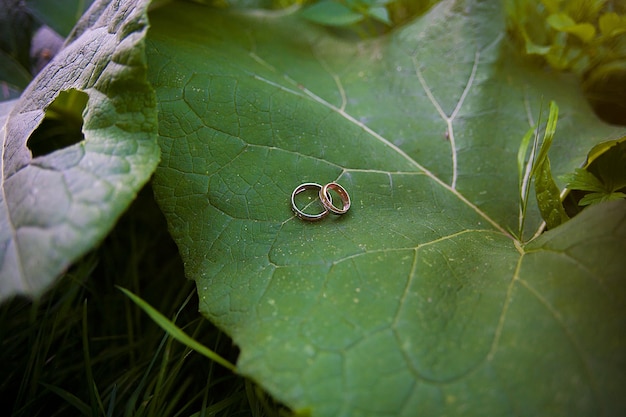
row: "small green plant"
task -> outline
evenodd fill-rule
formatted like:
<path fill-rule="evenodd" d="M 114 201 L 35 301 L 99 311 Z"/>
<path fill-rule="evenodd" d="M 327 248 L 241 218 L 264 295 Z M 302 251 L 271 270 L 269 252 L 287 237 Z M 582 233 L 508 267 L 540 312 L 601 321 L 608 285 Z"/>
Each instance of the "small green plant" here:
<path fill-rule="evenodd" d="M 590 156 L 585 167 L 576 169 L 574 173 L 563 176 L 569 190 L 582 192 L 578 202 L 578 206 L 585 206 L 626 198 L 626 137 L 619 140 L 599 145 L 590 152 Z"/>
<path fill-rule="evenodd" d="M 322 0 L 307 7 L 302 10 L 301 16 L 308 20 L 321 24 L 329 26 L 346 26 L 362 22 L 367 19 L 372 19 L 387 25 L 392 25 L 386 6 L 394 0 Z"/>
<path fill-rule="evenodd" d="M 549 114 L 541 144 L 539 146 L 538 133 L 540 121 L 529 129 L 522 139 L 517 155 L 518 183 L 520 198 L 518 238 L 523 241 L 524 227 L 527 214 L 531 181 L 533 184 L 539 210 L 547 228 L 551 229 L 569 220 L 568 212 L 574 216 L 581 210 L 571 207 L 571 198 L 568 194 L 568 202 L 564 202 L 567 192 L 576 192 L 574 205 L 585 206 L 626 198 L 626 138 L 602 143 L 593 147 L 588 156 L 584 167 L 575 169 L 573 173 L 560 176 L 567 183 L 564 193 L 559 190 L 552 175 L 548 154 L 556 128 L 558 117 L 558 107 L 555 102 L 550 102 Z"/>
<path fill-rule="evenodd" d="M 623 2 L 603 0 L 584 1 L 578 0 L 559 1 L 555 0 L 507 0 L 507 13 L 511 32 L 527 54 L 543 57 L 549 65 L 558 70 L 569 70 L 582 74 L 594 67 L 623 59 L 626 53 L 626 16 Z"/>
<path fill-rule="evenodd" d="M 540 147 L 538 137 L 538 125 L 530 128 L 522 139 L 517 157 L 520 197 L 520 208 L 518 238 L 523 239 L 523 234 L 530 192 L 530 183 L 534 181 L 534 188 L 538 207 L 548 229 L 552 229 L 569 219 L 562 205 L 560 192 L 552 176 L 550 162 L 548 155 L 556 129 L 558 117 L 558 107 L 553 100 L 550 104 L 548 120 L 544 132 L 544 136 Z M 534 140 L 529 154 L 530 140 L 534 133 Z"/>
<path fill-rule="evenodd" d="M 394 27 L 402 24 L 414 17 L 423 13 L 439 1 L 437 0 L 420 0 L 416 1 L 400 0 L 325 0 L 310 2 L 297 0 L 293 1 L 279 1 L 281 7 L 287 7 L 285 3 L 306 4 L 299 13 L 303 18 L 310 21 L 321 25 L 333 27 L 354 27 L 361 36 L 369 36 L 383 33 Z"/>
<path fill-rule="evenodd" d="M 509 32 L 523 54 L 540 60 L 557 70 L 572 72 L 580 78 L 587 97 L 596 111 L 604 120 L 618 124 L 626 123 L 626 44 L 626 2 L 615 0 L 507 0 L 506 9 Z"/>

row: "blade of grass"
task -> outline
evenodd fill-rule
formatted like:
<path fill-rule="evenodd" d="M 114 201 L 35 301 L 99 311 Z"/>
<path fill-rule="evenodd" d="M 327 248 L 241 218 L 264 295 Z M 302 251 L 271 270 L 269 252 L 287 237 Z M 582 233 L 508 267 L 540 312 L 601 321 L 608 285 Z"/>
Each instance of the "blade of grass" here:
<path fill-rule="evenodd" d="M 166 333 L 161 340 L 154 354 L 139 383 L 129 399 L 126 404 L 124 416 L 128 417 L 132 416 L 139 417 L 136 407 L 137 401 L 141 393 L 144 389 L 147 383 L 148 378 L 153 368 L 160 353 L 164 347 L 168 339 L 167 335 Z"/>
<path fill-rule="evenodd" d="M 89 348 L 89 337 L 87 311 L 87 299 L 84 300 L 83 307 L 83 319 L 82 328 L 83 352 L 85 365 L 86 379 L 89 389 L 89 395 L 91 406 L 90 415 L 94 417 L 96 416 L 105 414 L 104 408 L 99 394 L 93 374 L 93 370 Z"/>
<path fill-rule="evenodd" d="M 542 143 L 538 154 L 534 164 L 531 176 L 534 176 L 539 168 L 538 167 L 544 162 L 547 157 L 556 129 L 557 122 L 559 109 L 555 102 L 551 100 L 550 104 L 548 120 L 546 126 Z"/>
<path fill-rule="evenodd" d="M 108 410 L 106 417 L 113 417 L 114 413 L 115 402 L 117 393 L 117 386 L 118 385 L 114 384 L 112 390 L 109 401 Z"/>
<path fill-rule="evenodd" d="M 176 376 L 179 375 L 185 361 L 187 354 L 180 355 L 178 361 L 170 368 L 170 362 L 172 362 L 172 339 L 169 339 L 164 350 L 160 368 L 157 377 L 154 390 L 155 393 L 174 392 L 180 395 L 181 391 L 179 387 L 175 386 L 176 382 Z M 175 404 L 172 400 L 172 393 L 166 398 L 161 395 L 155 395 L 150 403 L 148 410 L 148 415 L 171 415 L 171 411 L 161 409 L 164 407 L 171 407 Z M 195 294 L 193 290 L 188 295 L 179 308 L 174 316 L 172 323 L 175 324 L 180 314 Z M 184 381 L 183 384 L 185 384 L 189 381 Z"/>
<path fill-rule="evenodd" d="M 556 227 L 569 219 L 562 205 L 560 192 L 552 176 L 548 153 L 551 146 L 556 129 L 559 109 L 555 102 L 551 100 L 548 119 L 544 133 L 542 144 L 533 167 L 531 176 L 534 178 L 535 188 L 535 193 L 539 209 L 547 227 L 551 229 Z"/>
<path fill-rule="evenodd" d="M 239 393 L 241 394 L 233 395 L 220 401 L 216 403 L 206 407 L 199 411 L 191 415 L 190 417 L 201 417 L 214 416 L 232 406 L 242 402 L 244 399 L 244 393 Z M 258 414 L 253 414 L 253 416 Z"/>
<path fill-rule="evenodd" d="M 170 373 L 168 367 L 171 357 L 172 338 L 168 338 L 164 348 L 160 366 L 154 383 L 153 393 L 161 393 L 167 390 L 165 386 L 165 381 L 168 373 Z M 148 404 L 147 415 L 158 415 L 158 411 L 166 400 L 162 395 L 151 395 L 151 399 Z"/>
<path fill-rule="evenodd" d="M 164 330 L 172 337 L 192 349 L 225 367 L 233 372 L 237 371 L 236 366 L 216 353 L 206 347 L 187 335 L 185 332 L 164 316 L 139 297 L 124 288 L 118 286 L 118 288 L 145 312 Z"/>
<path fill-rule="evenodd" d="M 528 147 L 530 143 L 530 139 L 535 135 L 535 142 L 537 125 L 533 126 L 527 131 L 522 140 L 519 148 L 517 157 L 518 173 L 518 184 L 520 195 L 520 204 L 518 236 L 521 241 L 523 238 L 523 231 L 526 215 L 529 186 L 528 186 L 534 153 L 534 146 L 528 161 L 525 163 L 526 156 L 528 152 Z"/>
<path fill-rule="evenodd" d="M 157 348 L 154 353 L 142 377 L 126 404 L 124 415 L 126 417 L 140 417 L 145 413 L 147 413 L 146 404 L 151 404 L 152 392 L 148 387 L 154 383 L 148 384 L 148 378 L 152 376 L 152 371 L 156 364 L 157 360 L 168 344 L 170 339 L 167 333 L 162 336 L 162 337 Z M 193 295 L 192 291 L 179 308 L 174 317 L 174 322 L 175 322 Z M 136 404 L 141 394 L 145 390 L 144 397 L 141 408 L 137 409 Z M 134 315 L 129 306 L 126 306 L 126 311 L 125 316 L 129 317 Z M 132 305 L 133 302 L 128 298 L 124 298 Z M 139 316 L 135 319 L 139 322 Z"/>
<path fill-rule="evenodd" d="M 173 417 L 180 417 L 189 415 L 189 411 L 196 402 L 203 396 L 203 392 L 201 391 L 194 395 L 191 399 L 181 406 L 176 407 L 177 409 L 175 413 L 173 409 L 169 415 Z"/>
<path fill-rule="evenodd" d="M 166 382 L 158 392 L 155 388 L 164 349 L 171 337 L 158 326 L 128 297 L 113 287 L 116 283 L 140 295 L 193 338 L 226 358 L 235 357 L 236 349 L 218 330 L 197 314 L 195 284 L 185 280 L 177 248 L 169 236 L 164 219 L 153 198 L 152 189 L 145 189 L 101 247 L 71 268 L 59 283 L 35 303 L 19 299 L 10 301 L 0 307 L 0 394 L 12 417 L 55 416 L 74 415 L 84 417 L 92 415 L 90 392 L 95 386 L 108 414 L 98 412 L 97 416 L 162 417 L 170 406 L 178 416 L 188 416 L 202 409 L 211 408 L 214 404 L 228 405 L 222 409 L 216 407 L 217 415 L 234 416 L 250 416 L 249 406 L 244 395 L 244 383 L 242 378 L 177 342 L 173 342 Z M 88 408 L 84 413 L 57 393 L 45 387 L 43 383 L 68 391 Z M 85 349 L 88 345 L 91 371 L 96 384 L 86 383 Z M 88 333 L 83 332 L 83 304 L 87 297 Z M 161 405 L 152 415 L 148 415 L 148 406 L 157 396 Z M 191 300 L 182 311 L 176 312 L 191 292 Z M 209 378 L 209 369 L 216 369 Z M 187 389 L 177 392 L 186 383 Z M 103 408 L 96 402 L 98 410 Z"/>
<path fill-rule="evenodd" d="M 71 405 L 79 411 L 80 415 L 87 416 L 92 416 L 92 408 L 73 394 L 59 387 L 42 382 L 39 383 L 50 391 L 56 394 L 61 398 L 67 403 Z"/>
<path fill-rule="evenodd" d="M 537 123 L 529 129 L 523 138 L 519 149 L 517 158 L 518 162 L 518 175 L 521 175 L 522 167 L 527 153 L 528 143 L 524 142 L 529 142 L 534 132 L 534 138 L 531 150 L 525 165 L 524 174 L 520 183 L 520 205 L 519 228 L 519 237 L 520 241 L 524 242 L 524 235 L 523 235 L 528 203 L 528 199 L 534 163 L 535 163 L 538 145 L 538 130 L 541 123 L 541 117 L 543 113 L 542 108 L 543 104 L 542 102 L 539 112 L 539 117 Z"/>
<path fill-rule="evenodd" d="M 169 391 L 167 398 L 163 398 L 162 405 L 162 409 L 158 411 L 155 415 L 162 416 L 170 416 L 174 414 L 175 410 L 182 407 L 181 399 L 187 390 L 191 383 L 190 379 L 186 379 L 179 385 L 175 391 Z"/>

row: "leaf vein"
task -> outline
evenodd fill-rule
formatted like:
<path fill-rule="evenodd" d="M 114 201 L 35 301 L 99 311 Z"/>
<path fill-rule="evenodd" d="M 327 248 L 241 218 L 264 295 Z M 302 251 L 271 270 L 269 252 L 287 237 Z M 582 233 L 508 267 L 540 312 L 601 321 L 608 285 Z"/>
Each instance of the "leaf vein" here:
<path fill-rule="evenodd" d="M 6 215 L 10 231 L 12 242 L 13 240 L 13 245 L 7 245 L 10 247 L 12 246 L 15 254 L 19 271 L 21 277 L 25 278 L 24 268 L 22 257 L 19 250 L 17 238 L 17 230 L 13 222 L 10 209 L 9 208 L 5 184 L 6 179 L 5 176 L 5 154 L 7 147 L 6 143 L 3 143 L 2 150 L 0 157 L 0 187 L 2 191 L 2 201 Z M 3 126 L 2 133 L 6 132 L 6 127 Z M 27 286 L 27 281 L 24 279 L 22 282 Z M 7 259 L 6 255 L 4 258 Z"/>
<path fill-rule="evenodd" d="M 302 91 L 306 97 L 338 114 L 349 122 L 362 129 L 372 137 L 391 149 L 398 154 L 410 164 L 456 196 L 460 200 L 488 222 L 505 236 L 514 239 L 512 235 L 484 212 L 454 188 L 442 180 L 424 166 L 420 164 L 412 158 L 405 152 L 368 126 L 355 118 L 347 112 L 327 101 L 302 85 L 298 83 L 287 75 L 283 73 L 283 78 L 293 85 L 298 87 Z M 255 79 L 271 85 L 284 91 L 301 96 L 298 92 L 289 89 L 279 84 L 254 74 Z"/>
<path fill-rule="evenodd" d="M 562 316 L 555 307 L 532 286 L 525 280 L 520 278 L 518 281 L 524 287 L 542 304 L 551 315 L 555 321 L 563 330 L 583 365 L 589 379 L 591 383 L 592 389 L 596 398 L 600 398 L 599 391 L 598 382 L 592 370 L 592 366 L 586 358 L 584 350 L 579 340 L 571 329 L 564 321 Z M 597 401 L 600 407 L 603 407 L 603 401 Z"/>

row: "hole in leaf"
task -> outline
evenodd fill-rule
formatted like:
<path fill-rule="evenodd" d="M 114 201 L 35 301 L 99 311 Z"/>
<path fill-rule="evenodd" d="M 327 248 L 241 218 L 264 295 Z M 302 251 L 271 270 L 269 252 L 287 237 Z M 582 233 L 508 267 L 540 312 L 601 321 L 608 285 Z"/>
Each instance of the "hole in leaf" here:
<path fill-rule="evenodd" d="M 84 136 L 82 131 L 83 123 L 83 119 L 82 115 L 88 101 L 88 95 L 81 91 L 71 89 L 66 91 L 61 91 L 54 101 L 46 108 L 44 119 L 27 141 L 27 145 L 34 157 L 42 156 L 78 143 L 84 140 Z"/>

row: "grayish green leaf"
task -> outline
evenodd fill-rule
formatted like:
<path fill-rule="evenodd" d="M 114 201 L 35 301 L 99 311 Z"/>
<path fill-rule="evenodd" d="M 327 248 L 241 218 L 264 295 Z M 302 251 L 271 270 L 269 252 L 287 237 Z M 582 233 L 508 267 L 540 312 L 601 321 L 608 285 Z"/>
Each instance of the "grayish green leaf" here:
<path fill-rule="evenodd" d="M 150 176 L 159 159 L 159 151 L 155 140 L 156 118 L 154 92 L 146 81 L 144 39 L 147 28 L 146 1 L 131 1 L 122 3 L 101 1 L 86 16 L 66 47 L 28 87 L 0 127 L 0 137 L 2 141 L 0 211 L 0 299 L 19 293 L 37 296 L 76 259 L 96 245 L 107 233 Z M 71 89 L 85 92 L 90 97 L 84 113 L 83 141 L 34 158 L 26 142 L 44 118 L 45 110 L 61 92 Z"/>

